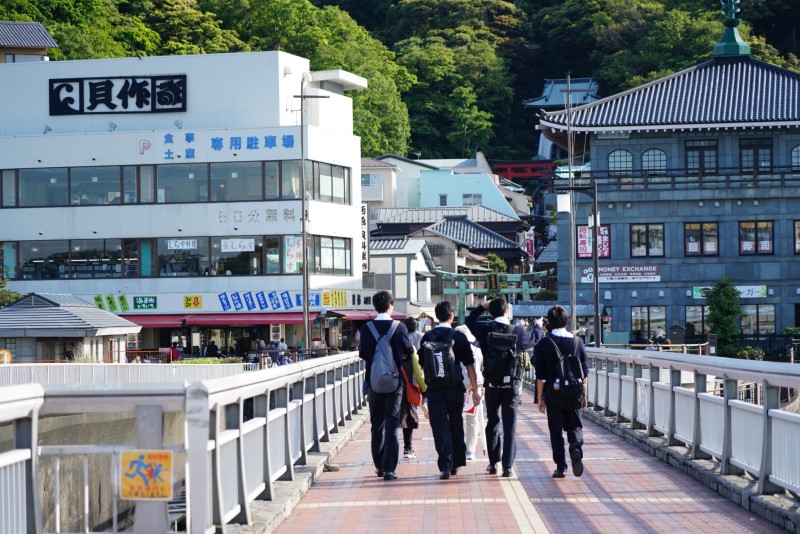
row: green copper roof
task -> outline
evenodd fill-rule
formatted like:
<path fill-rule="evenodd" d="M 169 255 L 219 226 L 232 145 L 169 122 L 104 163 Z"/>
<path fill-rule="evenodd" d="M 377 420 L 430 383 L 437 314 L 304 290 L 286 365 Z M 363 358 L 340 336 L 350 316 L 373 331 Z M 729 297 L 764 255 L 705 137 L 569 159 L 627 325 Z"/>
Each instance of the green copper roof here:
<path fill-rule="evenodd" d="M 722 40 L 713 47 L 713 57 L 738 57 L 750 55 L 750 46 L 744 42 L 738 32 L 737 27 L 741 20 L 736 16 L 739 11 L 740 0 L 721 0 L 721 11 L 726 15 L 725 26 L 725 30 Z"/>

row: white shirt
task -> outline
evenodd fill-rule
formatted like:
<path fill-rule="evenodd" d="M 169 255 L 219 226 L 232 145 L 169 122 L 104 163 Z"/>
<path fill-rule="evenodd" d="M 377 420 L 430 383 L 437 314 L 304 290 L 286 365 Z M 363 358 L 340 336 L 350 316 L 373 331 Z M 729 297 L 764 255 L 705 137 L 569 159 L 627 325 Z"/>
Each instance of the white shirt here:
<path fill-rule="evenodd" d="M 390 314 L 386 313 L 379 313 L 375 318 L 374 320 L 380 321 L 381 320 L 392 320 L 392 318 Z"/>
<path fill-rule="evenodd" d="M 494 319 L 495 322 L 498 322 L 506 325 L 510 325 L 510 322 L 506 316 L 502 316 Z"/>
<path fill-rule="evenodd" d="M 551 334 L 556 337 L 574 338 L 573 337 L 575 336 L 570 332 L 565 329 L 567 328 L 556 328 L 551 331 Z"/>

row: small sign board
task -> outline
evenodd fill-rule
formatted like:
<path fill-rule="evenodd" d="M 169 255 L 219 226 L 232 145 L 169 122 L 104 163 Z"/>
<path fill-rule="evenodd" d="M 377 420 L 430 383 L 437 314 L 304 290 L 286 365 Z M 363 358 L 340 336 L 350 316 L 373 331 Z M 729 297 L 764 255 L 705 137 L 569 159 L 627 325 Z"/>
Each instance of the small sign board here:
<path fill-rule="evenodd" d="M 173 465 L 173 452 L 168 450 L 129 450 L 121 452 L 120 465 L 120 498 L 128 500 L 168 500 L 172 499 Z"/>

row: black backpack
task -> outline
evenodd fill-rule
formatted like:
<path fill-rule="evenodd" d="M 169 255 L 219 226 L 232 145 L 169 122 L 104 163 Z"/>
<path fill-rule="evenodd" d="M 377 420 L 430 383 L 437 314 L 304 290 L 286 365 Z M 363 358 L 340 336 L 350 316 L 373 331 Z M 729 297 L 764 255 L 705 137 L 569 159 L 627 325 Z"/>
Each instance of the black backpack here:
<path fill-rule="evenodd" d="M 425 381 L 429 389 L 444 389 L 463 384 L 463 377 L 460 364 L 456 361 L 453 347 L 456 330 L 452 328 L 444 335 L 434 329 L 432 338 L 423 342 L 421 348 L 421 360 L 425 376 Z"/>
<path fill-rule="evenodd" d="M 584 381 L 583 368 L 577 360 L 576 354 L 579 343 L 578 339 L 574 339 L 572 348 L 569 354 L 565 357 L 552 337 L 547 336 L 556 351 L 558 362 L 556 369 L 557 377 L 560 383 L 558 389 L 553 388 L 552 394 L 554 398 L 554 404 L 564 409 L 579 409 L 583 408 L 585 397 L 583 381 Z M 572 366 L 570 362 L 573 358 L 577 362 L 581 373 L 577 376 L 573 373 Z"/>
<path fill-rule="evenodd" d="M 488 327 L 486 350 L 483 355 L 484 359 L 484 379 L 489 386 L 501 388 L 508 388 L 513 387 L 515 382 L 521 378 L 522 370 L 519 355 L 516 349 L 517 335 L 512 332 L 514 327 L 493 321 Z"/>

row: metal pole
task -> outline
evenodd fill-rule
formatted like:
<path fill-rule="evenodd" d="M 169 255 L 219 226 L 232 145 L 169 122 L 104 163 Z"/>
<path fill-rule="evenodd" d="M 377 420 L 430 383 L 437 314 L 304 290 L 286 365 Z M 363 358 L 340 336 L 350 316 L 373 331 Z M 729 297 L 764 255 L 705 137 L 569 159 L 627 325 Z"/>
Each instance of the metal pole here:
<path fill-rule="evenodd" d="M 602 330 L 600 320 L 600 311 L 599 264 L 599 249 L 598 245 L 600 228 L 599 227 L 598 197 L 597 190 L 597 182 L 595 178 L 592 178 L 593 192 L 593 233 L 592 246 L 594 285 L 594 333 L 595 347 L 601 346 L 601 334 Z"/>
<path fill-rule="evenodd" d="M 571 129 L 571 77 L 569 72 L 567 78 L 566 105 L 567 144 L 568 160 L 568 168 L 569 202 L 570 208 L 568 216 L 569 236 L 569 260 L 570 270 L 569 274 L 570 290 L 570 331 L 574 331 L 576 327 L 576 291 L 575 268 L 575 230 L 574 197 L 572 189 L 574 185 L 573 167 L 572 163 L 573 153 L 573 141 Z"/>
<path fill-rule="evenodd" d="M 303 252 L 302 271 L 302 303 L 304 334 L 304 348 L 307 352 L 310 347 L 310 331 L 311 327 L 310 323 L 309 302 L 309 261 L 311 257 L 309 253 L 308 233 L 307 224 L 308 220 L 306 172 L 305 122 L 305 86 L 306 82 L 304 73 L 301 77 L 300 106 L 300 116 L 301 137 L 300 141 L 301 149 L 301 212 L 302 217 L 301 228 Z"/>

